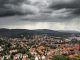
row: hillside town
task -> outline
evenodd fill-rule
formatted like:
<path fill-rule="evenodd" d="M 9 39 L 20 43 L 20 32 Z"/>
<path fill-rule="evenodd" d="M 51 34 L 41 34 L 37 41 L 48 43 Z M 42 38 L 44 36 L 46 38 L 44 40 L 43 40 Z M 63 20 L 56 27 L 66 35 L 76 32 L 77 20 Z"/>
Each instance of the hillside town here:
<path fill-rule="evenodd" d="M 0 0 L 0 60 L 80 60 L 80 0 Z"/>
<path fill-rule="evenodd" d="M 58 58 L 60 59 L 61 57 L 61 60 L 63 59 L 64 60 L 69 60 L 73 59 L 76 60 L 80 60 L 80 40 L 75 37 L 70 38 L 66 38 L 60 37 L 50 36 L 46 34 L 41 34 L 43 35 L 39 35 L 27 36 L 27 37 L 22 35 L 21 34 L 22 38 L 10 38 L 0 37 L 0 60 L 56 60 Z"/>

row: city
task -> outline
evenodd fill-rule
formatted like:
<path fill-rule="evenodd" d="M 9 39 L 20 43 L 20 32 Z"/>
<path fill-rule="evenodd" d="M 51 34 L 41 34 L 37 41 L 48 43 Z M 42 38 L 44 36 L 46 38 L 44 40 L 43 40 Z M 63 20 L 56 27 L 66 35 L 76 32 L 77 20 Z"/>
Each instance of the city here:
<path fill-rule="evenodd" d="M 0 60 L 80 60 L 80 0 L 0 0 Z"/>
<path fill-rule="evenodd" d="M 59 37 L 58 35 L 58 37 L 53 35 L 45 34 L 34 34 L 30 33 L 32 34 L 27 33 L 29 34 L 25 36 L 26 35 L 20 35 L 20 37 L 3 37 L 5 36 L 0 37 L 0 60 L 57 60 L 55 59 L 59 60 L 57 59 L 62 60 L 69 60 L 73 59 L 76 60 L 80 60 L 80 42 L 79 37 L 75 37 L 72 33 L 72 36 L 67 38 L 63 37 Z"/>

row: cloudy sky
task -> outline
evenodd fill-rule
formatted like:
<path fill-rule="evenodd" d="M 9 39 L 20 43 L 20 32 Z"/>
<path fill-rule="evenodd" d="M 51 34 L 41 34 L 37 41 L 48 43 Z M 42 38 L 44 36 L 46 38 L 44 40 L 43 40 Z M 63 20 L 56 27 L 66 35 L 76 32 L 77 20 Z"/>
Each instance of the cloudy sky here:
<path fill-rule="evenodd" d="M 4 28 L 17 29 L 45 29 L 60 30 L 75 30 L 80 31 L 80 0 L 0 0 L 0 28 Z"/>

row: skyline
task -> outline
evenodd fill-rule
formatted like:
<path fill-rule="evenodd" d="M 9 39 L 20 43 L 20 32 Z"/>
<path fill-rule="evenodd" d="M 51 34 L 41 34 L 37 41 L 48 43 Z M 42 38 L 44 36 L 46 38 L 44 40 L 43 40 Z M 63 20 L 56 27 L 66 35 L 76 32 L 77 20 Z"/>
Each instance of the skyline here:
<path fill-rule="evenodd" d="M 80 3 L 79 5 L 80 1 L 78 0 L 41 0 L 43 1 L 37 0 L 10 0 L 4 1 L 6 0 L 0 0 L 0 28 L 4 28 L 15 29 L 44 29 L 59 30 L 73 30 L 80 31 L 80 26 L 79 28 L 80 24 L 79 25 L 80 21 L 80 10 L 79 12 L 80 8 Z"/>

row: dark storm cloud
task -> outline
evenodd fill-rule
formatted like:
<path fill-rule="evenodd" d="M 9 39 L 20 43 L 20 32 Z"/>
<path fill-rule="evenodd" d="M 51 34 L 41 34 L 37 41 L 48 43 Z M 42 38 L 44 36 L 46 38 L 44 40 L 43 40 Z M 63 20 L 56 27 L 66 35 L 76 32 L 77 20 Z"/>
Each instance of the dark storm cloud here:
<path fill-rule="evenodd" d="M 47 22 L 45 21 L 50 22 L 64 22 L 72 20 L 72 19 L 76 17 L 72 14 L 74 10 L 75 9 L 68 9 L 64 8 L 62 9 L 52 10 L 52 11 L 44 13 L 45 12 L 38 14 L 34 15 L 30 15 L 24 16 L 22 20 L 27 21 L 38 22 L 42 22 L 40 21 L 45 22 Z"/>
<path fill-rule="evenodd" d="M 33 12 L 29 12 L 31 11 L 27 12 L 29 11 L 25 12 L 24 12 L 20 10 L 19 11 L 20 7 L 19 9 L 12 10 L 14 9 L 6 8 L 0 8 L 0 17 L 8 16 L 19 15 L 23 15 L 27 14 L 25 15 L 29 14 L 33 14 Z"/>
<path fill-rule="evenodd" d="M 34 12 L 25 12 L 22 10 L 20 10 L 24 8 L 21 8 L 21 6 L 23 3 L 28 4 L 29 4 L 29 1 L 27 0 L 0 0 L 0 17 L 5 16 L 18 15 L 31 14 Z"/>
<path fill-rule="evenodd" d="M 11 16 L 17 14 L 21 14 L 18 12 L 16 12 L 11 9 L 1 8 L 0 9 L 0 17 L 9 16 Z"/>
<path fill-rule="evenodd" d="M 50 29 L 55 29 L 60 30 L 58 29 L 63 30 L 61 29 L 65 30 L 67 29 L 70 30 L 79 30 L 80 32 L 80 27 L 79 29 L 80 23 L 79 25 L 80 19 L 80 0 L 0 0 L 0 28 L 19 28 L 26 29 L 24 28 L 29 29 L 42 29 L 40 28 L 47 29 L 45 28 Z M 13 16 L 14 15 L 16 16 Z M 7 17 L 4 17 L 5 16 Z"/>
<path fill-rule="evenodd" d="M 63 8 L 80 8 L 80 0 L 73 0 L 70 2 L 63 2 L 64 0 L 62 2 L 55 4 L 54 3 L 54 2 L 48 7 L 53 8 L 60 9 Z"/>
<path fill-rule="evenodd" d="M 31 2 L 29 0 L 0 0 L 0 17 L 2 17 L 2 16 L 11 16 L 11 15 L 27 15 L 27 14 L 33 14 L 36 13 L 36 10 L 38 12 L 38 9 L 35 8 L 35 6 L 31 4 Z M 40 4 L 43 4 L 39 6 L 44 6 L 44 4 L 48 4 L 49 3 L 48 7 L 49 6 L 49 8 L 44 9 L 44 11 L 42 10 L 42 8 L 39 8 L 41 13 L 47 14 L 46 13 L 52 13 L 53 11 L 52 10 L 49 10 L 49 9 L 53 9 L 54 10 L 56 9 L 56 10 L 63 9 L 63 8 L 66 8 L 66 9 L 74 9 L 74 11 L 72 12 L 72 14 L 76 14 L 77 15 L 78 14 L 79 15 L 80 14 L 79 9 L 80 8 L 80 0 L 64 0 L 62 1 L 62 0 L 50 0 L 51 1 L 51 3 L 50 2 L 46 2 L 46 3 L 40 2 L 39 0 L 38 5 L 39 5 L 39 2 Z M 58 3 L 54 3 L 54 1 Z M 44 1 L 47 1 L 47 0 L 44 0 Z M 36 0 L 36 1 L 38 1 L 38 0 Z M 35 0 L 34 0 L 35 1 Z M 36 2 L 37 3 L 37 2 Z M 52 2 L 53 2 L 53 3 Z M 34 4 L 35 4 L 35 3 Z M 36 6 L 37 7 L 37 6 Z M 48 10 L 47 10 L 48 9 Z"/>
<path fill-rule="evenodd" d="M 61 3 L 54 4 L 54 1 L 49 7 L 49 8 L 54 9 L 60 9 L 64 8 L 69 9 L 74 9 L 73 14 L 78 15 L 80 15 L 80 0 L 72 0 L 71 2 L 67 2 L 67 3 L 62 1 Z"/>
<path fill-rule="evenodd" d="M 80 8 L 76 9 L 72 12 L 72 14 L 79 15 L 80 15 Z"/>
<path fill-rule="evenodd" d="M 6 4 L 10 4 L 17 5 L 22 3 L 23 2 L 25 1 L 23 0 L 0 0 L 0 8 L 6 8 L 5 5 Z"/>
<path fill-rule="evenodd" d="M 37 15 L 30 15 L 25 17 L 24 20 L 29 21 L 39 21 L 46 22 L 44 21 L 53 22 L 60 22 L 64 21 L 62 22 L 70 21 L 75 18 L 79 15 L 80 15 L 80 10 L 79 12 L 80 8 L 80 0 L 49 0 L 51 1 L 47 8 L 42 10 L 41 8 L 40 14 L 39 12 Z"/>
<path fill-rule="evenodd" d="M 53 4 L 49 7 L 54 9 L 55 7 L 55 9 L 68 8 L 80 8 L 80 1 L 79 3 L 75 2 L 71 3 L 62 3 L 54 5 Z"/>

